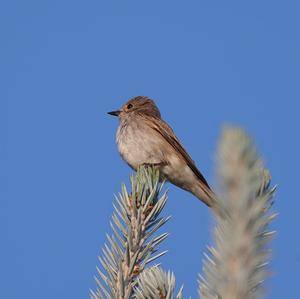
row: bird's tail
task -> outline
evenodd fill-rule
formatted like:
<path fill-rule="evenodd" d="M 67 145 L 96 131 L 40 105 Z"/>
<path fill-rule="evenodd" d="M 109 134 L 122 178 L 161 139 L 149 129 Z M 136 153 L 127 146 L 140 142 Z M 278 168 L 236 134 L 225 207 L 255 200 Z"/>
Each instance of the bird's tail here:
<path fill-rule="evenodd" d="M 199 182 L 196 187 L 195 189 L 194 187 L 193 193 L 197 198 L 207 205 L 207 206 L 212 208 L 215 204 L 216 200 L 216 196 L 214 192 L 205 184 L 203 182 L 199 181 Z"/>
<path fill-rule="evenodd" d="M 213 211 L 219 218 L 223 219 L 228 218 L 228 214 L 225 209 L 221 202 L 218 200 L 217 196 L 210 188 L 210 187 L 202 182 L 199 182 L 199 183 L 196 188 L 192 191 L 193 194 L 204 203 L 213 210 Z"/>
<path fill-rule="evenodd" d="M 200 181 L 197 186 L 198 187 L 194 189 L 192 193 L 200 200 L 204 203 L 209 207 L 217 214 L 222 218 L 224 218 L 225 212 L 221 206 L 216 194 L 213 192 L 209 186 Z"/>

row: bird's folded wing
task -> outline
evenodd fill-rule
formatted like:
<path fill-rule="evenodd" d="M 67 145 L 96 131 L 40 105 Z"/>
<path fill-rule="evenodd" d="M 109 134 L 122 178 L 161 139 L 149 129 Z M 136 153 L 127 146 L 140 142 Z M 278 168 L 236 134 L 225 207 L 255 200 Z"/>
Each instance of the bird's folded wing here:
<path fill-rule="evenodd" d="M 199 179 L 202 183 L 210 189 L 210 188 L 207 182 L 204 177 L 198 169 L 195 164 L 195 163 L 180 143 L 173 131 L 168 125 L 167 123 L 160 119 L 155 117 L 148 117 L 151 118 L 148 123 L 150 124 L 151 128 L 161 135 L 177 152 L 179 152 L 182 157 L 193 172 Z"/>

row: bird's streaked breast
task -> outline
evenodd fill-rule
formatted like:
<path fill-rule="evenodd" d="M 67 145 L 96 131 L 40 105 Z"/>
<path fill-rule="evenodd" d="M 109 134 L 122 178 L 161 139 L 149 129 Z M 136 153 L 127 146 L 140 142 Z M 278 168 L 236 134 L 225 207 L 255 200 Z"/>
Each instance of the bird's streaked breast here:
<path fill-rule="evenodd" d="M 132 168 L 137 169 L 141 165 L 145 164 L 160 163 L 163 158 L 163 154 L 161 141 L 149 127 L 143 123 L 144 120 L 139 121 L 138 118 L 137 120 L 121 121 L 120 125 L 117 131 L 116 140 L 118 147 L 118 149 L 122 157 Z"/>

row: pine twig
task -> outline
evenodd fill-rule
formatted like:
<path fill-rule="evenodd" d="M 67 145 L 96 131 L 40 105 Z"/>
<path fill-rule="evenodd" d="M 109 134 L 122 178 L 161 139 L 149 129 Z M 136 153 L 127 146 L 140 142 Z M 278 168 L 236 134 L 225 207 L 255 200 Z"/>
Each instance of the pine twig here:
<path fill-rule="evenodd" d="M 216 226 L 214 234 L 214 247 L 209 247 L 204 262 L 204 274 L 199 283 L 199 295 L 204 299 L 220 298 L 225 299 L 248 299 L 261 298 L 262 290 L 262 285 L 268 274 L 267 268 L 270 252 L 268 245 L 274 233 L 269 230 L 268 225 L 277 215 L 270 213 L 270 209 L 275 188 L 270 188 L 270 176 L 264 168 L 262 163 L 251 140 L 241 130 L 233 128 L 226 128 L 223 132 L 218 153 L 218 170 L 222 187 L 222 191 L 219 196 L 220 204 L 224 217 L 216 216 Z"/>
<path fill-rule="evenodd" d="M 183 287 L 181 287 L 177 295 L 175 295 L 175 277 L 173 273 L 169 272 L 165 272 L 158 266 L 154 266 L 150 268 L 143 271 L 139 277 L 137 286 L 135 290 L 135 294 L 134 298 L 137 299 L 182 299 L 183 293 Z"/>
<path fill-rule="evenodd" d="M 97 269 L 99 275 L 95 278 L 99 289 L 95 292 L 91 291 L 91 298 L 96 299 L 108 298 L 109 299 L 130 299 L 133 295 L 134 288 L 136 285 L 138 275 L 144 270 L 145 266 L 165 254 L 165 252 L 157 253 L 159 245 L 167 238 L 168 234 L 164 232 L 156 237 L 155 232 L 159 229 L 168 221 L 170 217 L 161 217 L 160 214 L 167 201 L 167 196 L 165 192 L 161 197 L 159 194 L 162 188 L 158 171 L 151 167 L 147 168 L 142 167 L 138 170 L 136 175 L 131 177 L 131 187 L 132 191 L 130 195 L 123 184 L 122 192 L 116 200 L 114 207 L 115 211 L 112 217 L 111 227 L 113 232 L 112 236 L 107 236 L 108 241 L 103 250 L 103 255 L 99 259 L 104 270 Z"/>

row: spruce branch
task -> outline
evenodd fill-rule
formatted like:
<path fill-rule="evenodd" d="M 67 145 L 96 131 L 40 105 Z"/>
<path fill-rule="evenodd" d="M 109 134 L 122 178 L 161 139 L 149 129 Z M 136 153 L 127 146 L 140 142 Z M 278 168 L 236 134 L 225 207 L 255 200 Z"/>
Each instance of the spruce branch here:
<path fill-rule="evenodd" d="M 158 253 L 158 246 L 167 238 L 168 234 L 164 232 L 156 237 L 155 232 L 162 227 L 170 217 L 161 217 L 160 214 L 167 201 L 167 194 L 159 195 L 163 186 L 160 182 L 159 172 L 153 168 L 149 167 L 146 168 L 142 167 L 138 170 L 136 175 L 131 177 L 131 193 L 129 194 L 125 186 L 122 186 L 122 192 L 119 196 L 115 198 L 116 203 L 114 206 L 115 211 L 112 217 L 111 227 L 113 232 L 112 236 L 107 235 L 108 242 L 102 250 L 104 254 L 99 259 L 104 270 L 97 269 L 99 276 L 95 278 L 99 289 L 95 292 L 91 290 L 91 298 L 96 299 L 106 298 L 111 299 L 127 299 L 132 298 L 134 290 L 137 284 L 137 278 L 143 271 L 146 265 L 154 261 L 167 252 L 162 252 Z"/>
<path fill-rule="evenodd" d="M 165 272 L 158 266 L 153 266 L 152 268 L 146 269 L 142 272 L 138 278 L 137 286 L 135 289 L 135 294 L 134 298 L 137 299 L 182 299 L 183 291 L 183 287 L 181 287 L 177 295 L 175 295 L 175 275 L 169 271 Z"/>
<path fill-rule="evenodd" d="M 247 299 L 261 298 L 262 292 L 262 285 L 268 274 L 267 267 L 270 255 L 269 243 L 274 233 L 267 228 L 276 215 L 271 213 L 270 209 L 275 188 L 270 188 L 270 174 L 265 170 L 252 141 L 242 130 L 234 128 L 226 128 L 223 132 L 218 152 L 218 169 L 222 192 L 218 195 L 220 208 L 224 217 L 216 216 L 216 225 L 214 233 L 214 247 L 209 247 L 204 262 L 204 276 L 199 279 L 199 295 L 204 299 L 220 298 L 225 299 Z"/>

